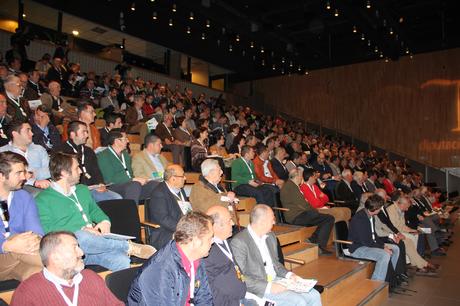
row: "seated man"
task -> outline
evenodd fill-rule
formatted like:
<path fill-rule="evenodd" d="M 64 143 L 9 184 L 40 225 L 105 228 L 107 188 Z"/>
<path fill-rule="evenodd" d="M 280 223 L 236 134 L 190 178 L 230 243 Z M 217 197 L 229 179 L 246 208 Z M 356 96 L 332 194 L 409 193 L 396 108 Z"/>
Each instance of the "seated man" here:
<path fill-rule="evenodd" d="M 254 158 L 254 149 L 246 144 L 241 150 L 241 157 L 233 161 L 231 168 L 231 172 L 232 180 L 237 181 L 234 184 L 234 190 L 237 195 L 252 197 L 256 198 L 257 203 L 263 203 L 273 207 L 276 205 L 276 192 L 273 192 L 272 188 L 257 181 L 255 174 L 254 165 L 252 161 Z"/>
<path fill-rule="evenodd" d="M 11 151 L 19 154 L 26 158 L 29 165 L 27 170 L 32 173 L 32 177 L 28 176 L 29 178 L 26 183 L 25 189 L 33 194 L 37 193 L 40 189 L 46 189 L 49 185 L 50 172 L 48 167 L 49 163 L 49 156 L 45 149 L 39 145 L 32 143 L 33 134 L 32 133 L 30 123 L 13 122 L 10 127 L 8 134 L 12 141 L 7 145 L 0 147 L 0 152 Z"/>
<path fill-rule="evenodd" d="M 257 151 L 257 156 L 253 159 L 254 167 L 257 179 L 263 183 L 268 184 L 273 187 L 272 188 L 275 192 L 279 192 L 279 188 L 281 188 L 284 182 L 283 180 L 279 179 L 274 171 L 270 162 L 268 159 L 269 157 L 269 152 L 266 146 L 262 144 L 258 144 L 256 149 Z"/>
<path fill-rule="evenodd" d="M 102 128 L 99 129 L 101 145 L 106 148 L 109 144 L 108 143 L 108 135 L 110 131 L 111 130 L 117 128 L 122 128 L 123 123 L 122 120 L 121 116 L 117 114 L 110 114 L 106 116 L 105 117 L 104 115 L 105 119 L 106 126 Z"/>
<path fill-rule="evenodd" d="M 59 231 L 64 230 L 73 232 L 76 236 L 79 244 L 85 254 L 85 264 L 100 265 L 113 271 L 125 269 L 130 266 L 130 255 L 142 258 L 148 258 L 156 251 L 152 246 L 136 244 L 129 241 L 106 238 L 102 235 L 110 233 L 111 224 L 109 219 L 94 201 L 88 188 L 78 183 L 80 178 L 81 172 L 76 156 L 63 153 L 56 153 L 52 158 L 50 164 L 50 170 L 52 174 L 52 183 L 50 187 L 38 195 L 36 199 L 41 223 L 45 232 Z"/>
<path fill-rule="evenodd" d="M 61 144 L 61 136 L 59 132 L 55 126 L 50 121 L 51 111 L 43 105 L 39 105 L 34 113 L 34 123 L 32 127 L 33 138 L 32 139 L 33 143 L 40 145 L 48 152 L 57 147 Z"/>
<path fill-rule="evenodd" d="M 218 161 L 214 159 L 205 159 L 201 165 L 201 175 L 198 182 L 193 185 L 190 195 L 190 200 L 193 210 L 205 212 L 212 206 L 221 206 L 227 208 L 232 216 L 232 218 L 236 223 L 236 215 L 234 205 L 233 205 L 237 200 L 234 192 L 227 192 L 224 187 L 220 185 L 221 177 L 223 173 Z"/>
<path fill-rule="evenodd" d="M 417 242 L 419 238 L 418 231 L 410 228 L 405 224 L 405 220 L 404 216 L 405 212 L 410 208 L 411 203 L 410 199 L 405 196 L 400 196 L 394 204 L 390 205 L 387 209 L 388 215 L 392 223 L 398 230 L 401 234 L 405 247 L 407 256 L 408 256 L 411 264 L 417 267 L 416 275 L 431 276 L 435 275 L 436 266 L 427 261 L 417 253 Z"/>
<path fill-rule="evenodd" d="M 132 199 L 138 204 L 140 200 L 150 199 L 153 188 L 158 184 L 158 182 L 139 177 L 134 176 L 131 164 L 131 158 L 127 150 L 128 139 L 125 132 L 123 132 L 119 129 L 112 129 L 109 134 L 109 145 L 107 149 L 97 154 L 98 164 L 106 184 L 112 184 L 109 189 L 121 195 L 125 199 Z"/>
<path fill-rule="evenodd" d="M 173 136 L 173 129 L 172 125 L 174 121 L 173 114 L 167 113 L 164 117 L 163 122 L 158 124 L 155 130 L 155 134 L 161 139 L 163 144 L 165 148 L 171 151 L 173 155 L 173 162 L 177 164 L 181 164 L 184 160 L 184 146 L 180 144 L 180 142 L 176 140 Z"/>
<path fill-rule="evenodd" d="M 376 234 L 374 216 L 379 213 L 384 204 L 383 198 L 377 195 L 371 195 L 365 203 L 365 208 L 357 212 L 351 220 L 349 227 L 349 240 L 351 240 L 353 244 L 349 248 L 352 257 L 376 261 L 375 268 L 372 277 L 373 280 L 387 281 L 394 275 L 387 275 L 388 270 L 392 271 L 396 268 L 399 256 L 399 249 L 397 245 L 393 244 L 387 244 Z M 391 259 L 391 267 L 389 265 Z"/>
<path fill-rule="evenodd" d="M 144 105 L 145 99 L 143 95 L 135 95 L 134 97 L 133 106 L 131 106 L 126 109 L 125 122 L 128 128 L 128 133 L 139 133 L 141 140 L 144 140 L 146 136 L 149 132 L 146 122 L 149 118 L 144 118 L 142 111 L 142 106 Z"/>
<path fill-rule="evenodd" d="M 73 233 L 61 231 L 49 233 L 43 237 L 40 243 L 40 254 L 42 262 L 45 267 L 42 272 L 35 274 L 25 281 L 21 283 L 14 293 L 11 304 L 19 306 L 24 305 L 78 305 L 90 305 L 121 306 L 125 304 L 118 300 L 107 287 L 103 279 L 93 271 L 84 269 L 84 263 L 82 258 L 84 254 L 78 245 L 75 235 Z M 73 296 L 73 302 L 69 299 Z"/>
<path fill-rule="evenodd" d="M 160 306 L 179 305 L 185 305 L 206 306 L 213 305 L 213 299 L 210 286 L 209 286 L 204 265 L 201 259 L 208 256 L 213 237 L 212 220 L 209 216 L 199 212 L 191 212 L 181 218 L 174 233 L 174 239 L 157 252 L 148 262 L 144 264 L 131 286 L 127 305 L 131 306 L 140 305 L 156 305 Z"/>
<path fill-rule="evenodd" d="M 27 100 L 21 97 L 22 89 L 20 79 L 13 74 L 8 76 L 4 82 L 5 93 L 7 98 L 7 112 L 14 121 L 26 122 L 30 118 L 31 112 L 29 105 Z"/>
<path fill-rule="evenodd" d="M 51 110 L 52 114 L 52 120 L 54 124 L 61 124 L 65 117 L 70 118 L 74 120 L 77 118 L 77 112 L 76 108 L 64 100 L 61 96 L 61 86 L 59 82 L 55 81 L 51 81 L 48 85 L 48 93 L 43 93 L 40 98 L 44 106 Z"/>
<path fill-rule="evenodd" d="M 180 218 L 193 209 L 188 201 L 183 187 L 186 179 L 182 167 L 179 165 L 173 164 L 166 167 L 164 174 L 164 181 L 158 184 L 152 192 L 148 207 L 148 221 L 161 225 L 160 228 L 153 228 L 149 230 L 150 242 L 155 248 L 160 249 L 170 241 Z"/>
<path fill-rule="evenodd" d="M 161 155 L 162 144 L 161 139 L 151 133 L 145 137 L 144 142 L 144 149 L 140 152 L 136 153 L 133 157 L 132 162 L 132 167 L 134 176 L 146 179 L 162 180 L 165 169 L 169 162 Z"/>
<path fill-rule="evenodd" d="M 8 139 L 7 132 L 9 128 L 10 123 L 12 122 L 12 118 L 7 112 L 7 99 L 5 95 L 0 92 L 0 146 L 6 145 L 10 140 Z"/>
<path fill-rule="evenodd" d="M 319 172 L 311 168 L 307 168 L 303 172 L 303 176 L 306 180 L 306 182 L 303 182 L 300 186 L 301 191 L 304 196 L 305 200 L 309 203 L 311 207 L 319 210 L 317 211 L 323 214 L 328 214 L 334 216 L 335 222 L 344 221 L 348 222 L 351 218 L 351 212 L 349 208 L 345 207 L 330 207 L 326 204 L 330 201 L 328 197 L 325 193 L 323 193 L 316 183 L 319 175 Z"/>
<path fill-rule="evenodd" d="M 284 181 L 288 181 L 288 171 L 285 166 L 283 162 L 288 156 L 284 147 L 276 147 L 274 150 L 274 158 L 272 158 L 270 162 L 272 166 L 272 168 L 278 178 Z"/>
<path fill-rule="evenodd" d="M 80 183 L 92 187 L 90 188 L 92 196 L 96 202 L 114 199 L 122 199 L 121 195 L 106 188 L 102 175 L 97 162 L 97 157 L 93 150 L 85 145 L 88 138 L 88 127 L 84 122 L 78 121 L 72 121 L 67 125 L 68 140 L 61 145 L 60 147 L 56 148 L 56 152 L 62 152 L 70 154 L 76 154 L 81 172 Z"/>
<path fill-rule="evenodd" d="M 94 150 L 101 147 L 100 136 L 99 131 L 95 125 L 94 120 L 95 122 L 96 113 L 93 106 L 87 102 L 83 102 L 79 104 L 77 112 L 78 120 L 85 123 L 88 128 L 88 139 L 86 145 Z M 64 124 L 63 129 L 63 133 L 62 137 L 66 142 L 68 135 L 67 128 L 67 124 Z"/>
<path fill-rule="evenodd" d="M 208 257 L 204 258 L 208 280 L 212 293 L 214 305 L 227 306 L 239 306 L 241 301 L 245 305 L 249 305 L 247 301 L 242 301 L 246 293 L 246 285 L 243 280 L 243 276 L 237 265 L 235 264 L 233 255 L 228 243 L 227 239 L 232 236 L 232 227 L 233 223 L 231 214 L 226 207 L 218 206 L 211 206 L 206 212 L 213 220 L 213 230 L 214 234 L 213 243 Z"/>
<path fill-rule="evenodd" d="M 36 205 L 34 200 L 29 193 L 20 189 L 25 179 L 27 162 L 24 157 L 18 154 L 10 152 L 4 152 L 0 154 L 0 214 L 2 222 L 0 222 L 0 281 L 11 279 L 23 280 L 35 273 L 41 271 L 42 267 L 39 256 L 38 251 L 39 242 L 43 232 L 40 222 Z"/>
<path fill-rule="evenodd" d="M 353 181 L 353 176 L 351 170 L 346 169 L 342 171 L 342 179 L 335 187 L 335 194 L 336 200 L 342 201 L 346 202 L 342 205 L 351 209 L 353 215 L 355 213 L 359 205 L 359 200 L 353 190 L 351 186 L 351 182 Z"/>
<path fill-rule="evenodd" d="M 285 217 L 287 222 L 295 225 L 306 226 L 317 226 L 316 230 L 309 239 L 313 243 L 318 243 L 322 254 L 329 255 L 332 253 L 326 249 L 330 234 L 335 222 L 334 216 L 327 214 L 320 214 L 317 209 L 313 208 L 305 199 L 299 188 L 303 181 L 303 172 L 301 168 L 294 168 L 289 174 L 289 180 L 284 184 L 280 194 L 282 203 L 284 208 L 289 209 L 289 211 L 284 212 Z"/>
<path fill-rule="evenodd" d="M 260 298 L 272 300 L 279 306 L 298 305 L 296 306 L 310 305 L 314 306 L 321 305 L 321 298 L 319 293 L 314 288 L 307 293 L 299 293 L 291 291 L 275 281 L 285 278 L 292 279 L 296 282 L 300 277 L 289 271 L 280 263 L 278 258 L 277 243 L 275 235 L 271 232 L 275 219 L 272 209 L 266 205 L 260 204 L 255 206 L 251 212 L 250 219 L 250 225 L 245 229 L 237 234 L 230 242 L 235 262 L 241 270 L 245 280 L 248 292 L 254 294 Z"/>

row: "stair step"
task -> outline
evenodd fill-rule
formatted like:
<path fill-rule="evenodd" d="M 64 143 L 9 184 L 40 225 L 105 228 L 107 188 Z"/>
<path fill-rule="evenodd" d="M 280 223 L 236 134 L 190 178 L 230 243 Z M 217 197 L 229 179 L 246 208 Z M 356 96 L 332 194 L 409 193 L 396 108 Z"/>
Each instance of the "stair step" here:
<path fill-rule="evenodd" d="M 309 228 L 300 226 L 292 225 L 286 225 L 276 225 L 273 227 L 273 231 L 279 240 L 281 246 L 287 245 L 298 242 L 304 242 L 309 236 Z"/>
<path fill-rule="evenodd" d="M 301 242 L 302 243 L 297 243 L 281 247 L 284 257 L 287 257 L 301 260 L 307 263 L 311 262 L 318 259 L 318 245 L 312 244 Z M 285 266 L 289 271 L 301 265 L 297 265 L 299 264 L 285 262 Z"/>
<path fill-rule="evenodd" d="M 361 282 L 367 279 L 368 270 L 367 267 L 370 263 L 346 259 L 342 260 L 330 257 L 319 257 L 318 259 L 299 267 L 293 269 L 293 272 L 304 278 L 313 278 L 317 279 L 319 284 L 324 286 L 324 290 L 322 297 L 323 305 L 328 305 L 332 302 L 340 299 L 345 295 L 349 294 L 350 290 L 358 287 Z"/>
<path fill-rule="evenodd" d="M 361 281 L 358 286 L 354 286 L 353 291 L 351 291 L 347 294 L 343 294 L 340 298 L 334 300 L 327 306 L 375 306 L 382 305 L 388 298 L 388 284 L 384 282 L 367 279 Z"/>

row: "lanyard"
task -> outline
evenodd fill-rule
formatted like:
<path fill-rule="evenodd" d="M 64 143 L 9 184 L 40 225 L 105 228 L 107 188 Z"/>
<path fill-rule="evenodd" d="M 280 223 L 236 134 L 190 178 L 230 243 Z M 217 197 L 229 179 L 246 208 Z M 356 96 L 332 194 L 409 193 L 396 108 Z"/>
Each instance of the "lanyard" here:
<path fill-rule="evenodd" d="M 77 207 L 82 216 L 82 217 L 86 224 L 86 227 L 92 227 L 91 223 L 90 223 L 88 218 L 81 205 L 75 192 L 73 190 L 71 194 L 75 199 L 75 200 L 69 196 L 66 197 L 73 202 Z"/>
<path fill-rule="evenodd" d="M 251 175 L 251 178 L 254 179 L 253 171 L 252 170 L 247 161 L 242 157 L 240 158 L 243 160 L 247 167 Z"/>
<path fill-rule="evenodd" d="M 88 175 L 87 170 L 85 166 L 85 159 L 84 148 L 82 145 L 81 156 L 81 166 L 83 173 L 87 178 L 89 174 Z M 77 154 L 79 153 L 77 149 L 78 147 L 79 146 L 75 147 L 70 143 L 70 141 L 65 142 L 70 146 L 75 154 Z"/>
<path fill-rule="evenodd" d="M 312 192 L 315 198 L 317 199 L 318 198 L 316 194 L 314 186 L 310 186 L 308 183 L 306 184 Z"/>
<path fill-rule="evenodd" d="M 186 133 L 190 136 L 190 132 L 188 130 L 181 127 L 179 127 L 179 129 Z"/>
<path fill-rule="evenodd" d="M 373 217 L 372 217 L 368 220 L 370 221 L 372 236 L 372 238 L 374 242 L 376 241 L 375 238 L 375 234 L 373 221 Z"/>
<path fill-rule="evenodd" d="M 230 249 L 226 240 L 225 240 L 221 242 L 225 245 L 225 249 L 220 243 L 219 244 L 216 240 L 216 244 L 222 252 L 230 261 L 234 262 L 232 254 L 230 251 Z"/>
<path fill-rule="evenodd" d="M 123 167 L 125 171 L 127 176 L 130 178 L 131 178 L 131 174 L 130 174 L 126 164 L 125 159 L 122 151 L 121 154 L 121 160 L 112 148 L 113 147 L 109 146 L 109 149 L 117 159 L 118 160 L 119 160 Z"/>
<path fill-rule="evenodd" d="M 55 279 L 54 280 L 52 275 L 48 275 L 51 273 L 44 269 L 44 275 L 46 279 L 53 283 L 57 290 L 60 294 L 64 300 L 65 303 L 69 306 L 77 306 L 78 304 L 79 289 L 79 285 L 81 280 L 81 276 L 79 280 L 75 278 L 74 279 L 74 291 L 72 301 L 70 301 L 70 300 L 64 292 L 61 285 Z"/>
<path fill-rule="evenodd" d="M 6 92 L 9 99 L 13 101 L 13 102 L 19 109 L 24 117 L 27 117 L 27 115 L 20 104 L 20 98 L 17 99 L 17 100 L 11 96 L 8 92 Z"/>

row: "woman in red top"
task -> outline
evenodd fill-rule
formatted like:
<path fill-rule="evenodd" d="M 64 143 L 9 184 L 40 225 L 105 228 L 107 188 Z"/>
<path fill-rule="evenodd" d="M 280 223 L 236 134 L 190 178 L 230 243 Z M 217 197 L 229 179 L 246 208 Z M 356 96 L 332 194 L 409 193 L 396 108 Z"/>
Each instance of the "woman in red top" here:
<path fill-rule="evenodd" d="M 318 212 L 331 215 L 335 217 L 335 222 L 344 221 L 349 221 L 351 217 L 351 209 L 344 207 L 335 207 L 331 208 L 325 204 L 329 203 L 329 199 L 327 195 L 321 191 L 321 189 L 317 186 L 316 181 L 319 176 L 319 172 L 313 169 L 306 169 L 303 177 L 308 180 L 300 185 L 300 189 L 304 196 L 306 201 L 310 204 L 313 208 L 318 209 Z"/>

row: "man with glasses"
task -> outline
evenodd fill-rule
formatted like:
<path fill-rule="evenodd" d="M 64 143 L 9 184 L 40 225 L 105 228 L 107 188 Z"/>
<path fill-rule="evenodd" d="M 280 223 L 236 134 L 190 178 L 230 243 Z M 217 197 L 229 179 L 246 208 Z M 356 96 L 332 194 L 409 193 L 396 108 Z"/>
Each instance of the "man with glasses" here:
<path fill-rule="evenodd" d="M 16 279 L 21 281 L 27 278 L 31 275 L 42 270 L 42 266 L 38 252 L 39 244 L 43 232 L 38 215 L 36 204 L 32 196 L 21 188 L 25 180 L 27 161 L 21 155 L 11 152 L 4 152 L 0 154 L 0 215 L 1 219 L 0 226 L 0 281 L 11 279 Z"/>
<path fill-rule="evenodd" d="M 16 121 L 25 122 L 29 120 L 31 113 L 27 100 L 21 98 L 21 96 L 23 89 L 19 78 L 13 75 L 9 75 L 4 84 L 5 89 L 5 93 L 7 97 L 7 113 Z"/>
<path fill-rule="evenodd" d="M 183 187 L 186 179 L 183 168 L 179 165 L 173 164 L 166 167 L 164 174 L 164 181 L 158 184 L 152 193 L 150 201 L 148 205 L 148 211 L 147 213 L 149 221 L 160 225 L 160 228 L 150 230 L 149 237 L 149 243 L 159 250 L 170 241 L 178 223 L 180 218 L 192 210 L 191 204 L 189 203 Z"/>
<path fill-rule="evenodd" d="M 129 142 L 125 133 L 119 129 L 112 129 L 109 133 L 108 140 L 109 146 L 104 150 L 97 154 L 98 164 L 105 182 L 107 184 L 111 184 L 109 189 L 121 195 L 125 199 L 132 199 L 138 204 L 140 200 L 150 199 L 153 188 L 159 183 L 156 181 L 134 176 L 131 164 L 131 158 L 126 149 Z"/>

